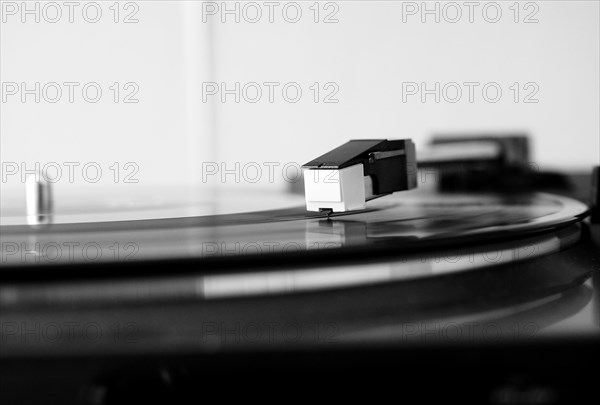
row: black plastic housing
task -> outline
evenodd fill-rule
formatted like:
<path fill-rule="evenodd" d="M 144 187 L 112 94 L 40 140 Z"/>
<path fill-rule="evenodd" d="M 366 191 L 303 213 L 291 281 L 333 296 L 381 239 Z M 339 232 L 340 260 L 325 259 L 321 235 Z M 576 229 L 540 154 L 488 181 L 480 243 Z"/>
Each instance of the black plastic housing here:
<path fill-rule="evenodd" d="M 365 139 L 363 140 L 352 140 L 303 165 L 303 168 L 314 169 L 332 169 L 339 170 L 357 164 L 363 164 L 364 175 L 372 177 L 373 187 L 373 194 L 378 195 L 416 188 L 416 174 L 417 170 L 415 148 L 414 144 L 411 139 L 395 140 L 373 139 Z"/>

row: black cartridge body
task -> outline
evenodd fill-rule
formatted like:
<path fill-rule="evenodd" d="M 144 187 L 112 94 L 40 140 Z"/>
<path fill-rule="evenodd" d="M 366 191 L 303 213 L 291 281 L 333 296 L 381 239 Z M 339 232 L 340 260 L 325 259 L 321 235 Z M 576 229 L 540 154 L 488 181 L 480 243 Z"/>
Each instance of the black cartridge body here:
<path fill-rule="evenodd" d="M 397 140 L 366 139 L 362 140 L 352 140 L 303 165 L 303 169 L 323 169 L 338 170 L 358 164 L 363 164 L 364 176 L 370 176 L 372 181 L 373 193 L 376 196 L 388 194 L 398 191 L 411 189 L 416 187 L 416 173 L 417 169 L 414 143 L 409 139 Z"/>

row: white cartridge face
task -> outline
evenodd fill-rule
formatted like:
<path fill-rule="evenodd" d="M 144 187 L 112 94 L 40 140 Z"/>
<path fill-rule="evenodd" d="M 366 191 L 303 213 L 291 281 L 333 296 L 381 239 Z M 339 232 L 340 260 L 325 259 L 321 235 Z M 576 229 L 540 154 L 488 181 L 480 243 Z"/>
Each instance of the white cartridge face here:
<path fill-rule="evenodd" d="M 308 211 L 318 211 L 321 209 L 331 209 L 335 212 L 342 212 L 361 209 L 365 207 L 366 200 L 365 196 L 363 166 L 362 164 L 358 164 L 339 170 L 323 169 L 304 169 L 305 197 Z"/>

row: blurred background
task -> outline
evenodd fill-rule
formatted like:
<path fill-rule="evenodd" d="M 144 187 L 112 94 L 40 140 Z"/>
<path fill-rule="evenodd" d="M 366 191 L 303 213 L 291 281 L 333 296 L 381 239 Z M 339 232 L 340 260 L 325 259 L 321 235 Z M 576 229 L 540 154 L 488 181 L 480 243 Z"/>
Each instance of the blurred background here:
<path fill-rule="evenodd" d="M 586 170 L 600 161 L 599 94 L 600 7 L 598 1 L 405 2 L 401 1 L 245 2 L 158 1 L 80 2 L 71 7 L 62 2 L 2 1 L 0 73 L 2 85 L 0 156 L 2 163 L 2 199 L 23 193 L 23 172 L 38 167 L 63 171 L 56 189 L 77 187 L 97 199 L 134 194 L 142 188 L 178 186 L 200 193 L 208 187 L 219 186 L 284 190 L 303 163 L 348 140 L 359 138 L 414 138 L 419 151 L 434 134 L 529 132 L 531 137 L 534 163 L 543 169 Z"/>

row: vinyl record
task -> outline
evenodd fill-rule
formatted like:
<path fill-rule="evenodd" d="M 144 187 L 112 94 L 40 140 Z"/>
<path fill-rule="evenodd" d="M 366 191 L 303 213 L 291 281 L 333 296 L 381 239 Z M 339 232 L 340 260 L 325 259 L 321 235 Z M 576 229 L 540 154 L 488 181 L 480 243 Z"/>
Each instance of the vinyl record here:
<path fill-rule="evenodd" d="M 104 277 L 110 274 L 122 276 L 140 276 L 168 270 L 170 274 L 225 274 L 252 271 L 258 266 L 292 267 L 296 265 L 324 264 L 366 259 L 371 261 L 392 256 L 435 254 L 441 249 L 453 249 L 456 254 L 466 249 L 501 250 L 499 243 L 531 237 L 549 238 L 540 233 L 563 228 L 584 218 L 587 212 L 587 206 L 572 199 L 546 194 L 500 196 L 492 195 L 444 195 L 413 192 L 392 195 L 373 201 L 367 211 L 328 215 L 307 212 L 303 206 L 254 212 L 169 218 L 91 222 L 55 223 L 37 226 L 21 225 L 2 225 L 2 263 L 0 279 L 63 278 L 76 278 Z M 558 249 L 561 243 L 547 242 L 540 251 Z"/>

